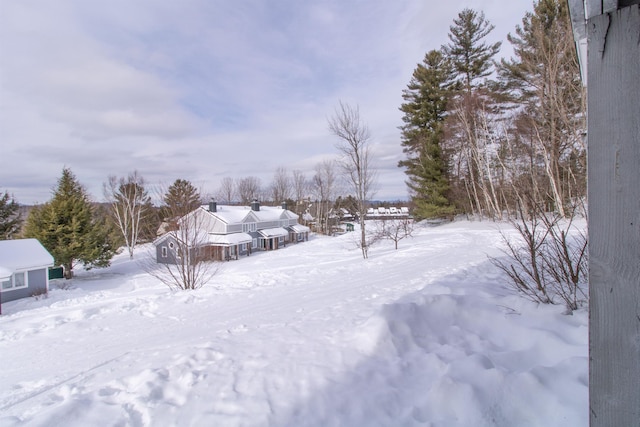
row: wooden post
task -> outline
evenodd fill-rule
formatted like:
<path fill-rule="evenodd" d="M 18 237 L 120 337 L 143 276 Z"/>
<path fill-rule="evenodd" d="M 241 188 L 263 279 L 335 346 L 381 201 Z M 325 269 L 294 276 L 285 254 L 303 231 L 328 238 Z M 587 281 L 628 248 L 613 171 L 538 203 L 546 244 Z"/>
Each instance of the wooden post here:
<path fill-rule="evenodd" d="M 588 158 L 590 325 L 590 427 L 611 426 L 640 426 L 640 5 L 635 4 L 591 17 L 587 21 L 588 41 Z"/>

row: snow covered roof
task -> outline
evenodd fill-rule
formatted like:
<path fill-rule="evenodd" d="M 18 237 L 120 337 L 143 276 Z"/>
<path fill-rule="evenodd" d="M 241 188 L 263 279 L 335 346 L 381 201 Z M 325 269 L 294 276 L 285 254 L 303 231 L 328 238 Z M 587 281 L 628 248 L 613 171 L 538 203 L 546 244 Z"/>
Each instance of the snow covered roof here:
<path fill-rule="evenodd" d="M 245 222 L 246 218 L 253 213 L 258 221 L 276 221 L 282 218 L 297 219 L 298 215 L 288 210 L 282 209 L 282 207 L 266 206 L 260 206 L 260 211 L 255 211 L 247 206 L 238 206 L 218 205 L 215 212 L 211 212 L 208 210 L 208 206 L 203 206 L 202 208 L 225 223 L 230 224 L 235 224 Z"/>
<path fill-rule="evenodd" d="M 296 224 L 289 227 L 293 232 L 298 233 L 309 232 L 310 230 L 310 228 L 306 226 L 298 224 Z"/>
<path fill-rule="evenodd" d="M 273 221 L 277 221 L 281 218 L 284 211 L 281 207 L 261 206 L 259 211 L 253 211 L 253 212 L 261 222 Z"/>
<path fill-rule="evenodd" d="M 218 205 L 215 212 L 208 211 L 208 207 L 202 207 L 206 210 L 212 215 L 216 217 L 225 223 L 230 224 L 241 223 L 247 216 L 251 211 L 250 207 L 244 206 L 234 206 Z"/>
<path fill-rule="evenodd" d="M 21 270 L 27 270 L 54 266 L 54 260 L 50 253 L 47 251 L 37 239 L 18 239 L 16 240 L 4 240 L 0 241 L 0 267 L 12 272 L 11 273 Z"/>
<path fill-rule="evenodd" d="M 235 245 L 252 242 L 252 238 L 249 234 L 243 233 L 231 233 L 233 234 L 219 235 L 210 234 L 208 239 L 210 243 L 218 245 Z"/>
<path fill-rule="evenodd" d="M 274 237 L 287 236 L 289 232 L 285 229 L 280 227 L 275 228 L 263 229 L 258 231 L 262 236 L 267 237 Z"/>
<path fill-rule="evenodd" d="M 0 281 L 3 281 L 8 279 L 12 276 L 13 272 L 12 271 L 0 266 Z"/>

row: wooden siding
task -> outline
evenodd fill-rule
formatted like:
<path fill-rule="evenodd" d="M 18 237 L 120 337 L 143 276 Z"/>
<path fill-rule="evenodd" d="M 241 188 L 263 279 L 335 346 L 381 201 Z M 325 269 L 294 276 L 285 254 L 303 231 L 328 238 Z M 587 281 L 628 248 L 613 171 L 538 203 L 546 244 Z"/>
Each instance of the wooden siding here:
<path fill-rule="evenodd" d="M 640 426 L 640 166 L 640 6 L 635 5 L 589 19 L 588 28 L 588 160 L 590 323 L 590 427 L 611 426 Z"/>

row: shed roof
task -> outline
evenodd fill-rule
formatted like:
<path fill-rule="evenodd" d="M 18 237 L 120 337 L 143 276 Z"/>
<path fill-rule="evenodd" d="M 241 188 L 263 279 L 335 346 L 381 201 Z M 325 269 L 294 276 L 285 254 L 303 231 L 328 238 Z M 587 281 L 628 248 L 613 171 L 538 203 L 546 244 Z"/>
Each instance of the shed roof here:
<path fill-rule="evenodd" d="M 54 259 L 51 255 L 42 245 L 37 239 L 18 239 L 16 240 L 4 240 L 0 241 L 0 267 L 13 272 L 21 270 L 27 270 L 54 266 Z"/>

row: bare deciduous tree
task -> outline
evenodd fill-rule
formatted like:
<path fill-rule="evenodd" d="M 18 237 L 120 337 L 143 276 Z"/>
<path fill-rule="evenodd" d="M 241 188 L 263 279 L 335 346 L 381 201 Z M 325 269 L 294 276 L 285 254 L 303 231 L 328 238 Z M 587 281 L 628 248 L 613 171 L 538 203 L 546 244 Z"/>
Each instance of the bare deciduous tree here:
<path fill-rule="evenodd" d="M 232 177 L 224 177 L 221 182 L 220 187 L 218 190 L 217 195 L 218 199 L 227 203 L 230 204 L 233 202 L 236 195 L 236 191 L 235 182 Z"/>
<path fill-rule="evenodd" d="M 237 183 L 237 194 L 240 199 L 240 202 L 245 205 L 251 203 L 255 199 L 260 199 L 261 193 L 261 186 L 259 178 L 252 176 L 241 178 Z"/>
<path fill-rule="evenodd" d="M 208 240 L 207 226 L 208 222 L 208 212 L 200 206 L 200 192 L 188 181 L 180 179 L 164 190 L 160 190 L 162 199 L 165 203 L 163 209 L 167 217 L 171 219 L 171 223 L 166 234 L 161 237 L 168 243 L 152 252 L 142 264 L 146 271 L 171 289 L 178 290 L 198 289 L 207 283 L 219 270 L 218 264 L 213 260 L 207 248 Z M 158 263 L 157 259 L 165 259 L 166 263 Z M 158 250 L 162 256 L 158 258 Z"/>
<path fill-rule="evenodd" d="M 517 26 L 515 34 L 507 36 L 514 49 L 514 58 L 510 60 L 502 59 L 498 70 L 501 79 L 517 102 L 521 105 L 517 119 L 519 135 L 528 146 L 531 161 L 538 173 L 545 177 L 533 190 L 536 201 L 552 201 L 553 206 L 546 208 L 555 210 L 565 217 L 570 211 L 566 211 L 577 199 L 584 196 L 586 191 L 586 149 L 583 137 L 586 114 L 584 89 L 581 83 L 578 64 L 567 3 L 562 1 L 537 2 L 533 12 L 526 14 L 522 21 L 522 26 Z"/>
<path fill-rule="evenodd" d="M 276 171 L 271 185 L 271 196 L 274 203 L 280 203 L 286 200 L 291 198 L 292 194 L 292 182 L 287 169 L 283 167 L 279 167 Z"/>
<path fill-rule="evenodd" d="M 328 120 L 330 130 L 339 140 L 336 146 L 342 155 L 340 165 L 357 202 L 360 214 L 361 240 L 360 245 L 364 259 L 368 258 L 368 249 L 365 226 L 365 215 L 368 200 L 372 197 L 375 180 L 375 171 L 372 165 L 370 139 L 370 132 L 367 125 L 361 121 L 358 107 L 353 107 L 340 101 L 333 117 Z"/>
<path fill-rule="evenodd" d="M 150 203 L 150 197 L 145 187 L 144 178 L 135 171 L 126 176 L 118 178 L 113 175 L 108 177 L 108 182 L 103 185 L 105 198 L 111 207 L 111 212 L 117 226 L 124 238 L 125 244 L 129 253 L 130 259 L 133 259 L 135 246 L 136 246 L 141 229 L 142 221 L 145 214 Z"/>
<path fill-rule="evenodd" d="M 376 221 L 378 226 L 378 233 L 381 238 L 392 240 L 394 242 L 396 251 L 398 248 L 398 243 L 404 239 L 412 236 L 414 228 L 414 223 L 412 218 L 394 218 L 390 219 L 384 219 Z"/>
<path fill-rule="evenodd" d="M 143 264 L 143 268 L 151 275 L 173 290 L 191 290 L 200 288 L 209 282 L 219 270 L 219 263 L 214 262 L 207 249 L 208 235 L 206 231 L 207 212 L 200 208 L 182 217 L 177 221 L 177 225 L 164 236 L 169 245 L 164 250 L 170 251 L 169 258 L 171 262 L 163 263 L 157 263 L 155 250 Z"/>
<path fill-rule="evenodd" d="M 300 202 L 301 200 L 305 199 L 308 194 L 309 183 L 305 175 L 302 171 L 298 170 L 293 170 L 292 174 L 293 180 L 293 188 L 295 200 L 296 202 Z"/>
<path fill-rule="evenodd" d="M 315 216 L 319 222 L 321 232 L 325 234 L 329 234 L 329 227 L 328 216 L 331 205 L 336 196 L 338 188 L 337 185 L 337 175 L 335 169 L 335 161 L 326 159 L 315 166 L 315 173 L 311 181 L 310 186 L 311 192 L 315 201 Z"/>

